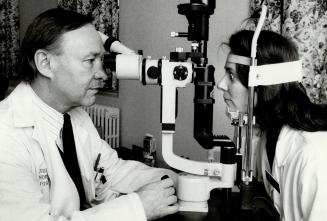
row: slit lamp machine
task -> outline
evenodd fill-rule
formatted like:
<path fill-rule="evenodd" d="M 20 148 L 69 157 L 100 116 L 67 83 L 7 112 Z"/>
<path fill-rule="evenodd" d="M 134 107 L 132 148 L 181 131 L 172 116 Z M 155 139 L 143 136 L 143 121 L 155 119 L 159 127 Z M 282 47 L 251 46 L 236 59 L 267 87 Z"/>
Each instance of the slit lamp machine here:
<path fill-rule="evenodd" d="M 191 52 L 184 52 L 178 48 L 175 52 L 170 52 L 170 58 L 152 59 L 144 58 L 140 55 L 109 54 L 104 63 L 105 67 L 115 73 L 118 79 L 132 79 L 139 80 L 144 85 L 160 85 L 161 93 L 162 154 L 166 163 L 177 170 L 184 171 L 180 174 L 177 189 L 180 211 L 187 211 L 208 212 L 208 206 L 207 201 L 210 196 L 210 191 L 215 188 L 222 188 L 226 202 L 230 200 L 232 188 L 237 182 L 241 183 L 242 208 L 246 209 L 250 207 L 249 201 L 251 196 L 248 192 L 252 179 L 252 136 L 255 119 L 253 115 L 254 87 L 264 81 L 265 77 L 261 76 L 262 70 L 257 68 L 256 63 L 256 43 L 266 16 L 267 7 L 263 5 L 261 15 L 252 41 L 251 60 L 249 83 L 248 113 L 240 113 L 236 112 L 230 113 L 232 124 L 235 128 L 234 142 L 226 136 L 214 136 L 212 130 L 214 100 L 212 96 L 215 83 L 213 65 L 208 65 L 207 50 L 207 45 L 209 29 L 209 18 L 214 12 L 216 4 L 215 0 L 192 0 L 188 3 L 178 5 L 178 13 L 186 16 L 188 23 L 188 32 L 172 32 L 171 37 L 184 37 L 191 42 Z M 220 149 L 220 162 L 201 162 L 183 158 L 173 153 L 173 138 L 175 131 L 177 89 L 186 87 L 190 83 L 195 84 L 194 103 L 194 125 L 193 136 L 202 147 L 213 151 Z M 246 142 L 244 156 L 240 151 L 242 144 L 242 127 L 246 127 Z"/>

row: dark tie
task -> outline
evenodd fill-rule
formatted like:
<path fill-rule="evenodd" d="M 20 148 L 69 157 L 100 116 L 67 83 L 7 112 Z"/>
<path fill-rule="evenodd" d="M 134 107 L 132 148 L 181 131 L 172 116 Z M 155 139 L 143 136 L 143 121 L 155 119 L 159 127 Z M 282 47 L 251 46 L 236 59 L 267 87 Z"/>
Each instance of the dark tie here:
<path fill-rule="evenodd" d="M 85 194 L 82 181 L 80 170 L 77 157 L 75 144 L 72 126 L 69 114 L 65 113 L 64 116 L 64 121 L 62 133 L 62 141 L 63 145 L 64 153 L 60 152 L 62 158 L 65 166 L 77 189 L 79 194 L 80 200 L 80 209 L 83 210 L 85 209 L 84 205 L 86 200 Z"/>

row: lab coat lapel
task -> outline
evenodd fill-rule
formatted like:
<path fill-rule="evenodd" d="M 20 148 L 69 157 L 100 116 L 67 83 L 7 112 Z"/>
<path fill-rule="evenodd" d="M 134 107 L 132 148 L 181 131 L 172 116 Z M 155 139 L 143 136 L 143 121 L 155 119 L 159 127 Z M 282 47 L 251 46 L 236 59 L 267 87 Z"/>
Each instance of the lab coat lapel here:
<path fill-rule="evenodd" d="M 48 170 L 48 175 L 50 179 L 50 187 L 51 209 L 50 213 L 55 218 L 61 215 L 68 217 L 76 210 L 79 210 L 79 198 L 77 190 L 66 169 L 65 168 L 55 142 L 49 143 L 47 139 L 42 121 L 39 117 L 38 111 L 35 107 L 31 100 L 31 96 L 34 96 L 29 85 L 25 83 L 21 83 L 13 92 L 12 96 L 14 97 L 13 101 L 14 123 L 16 127 L 32 127 L 33 131 L 32 138 L 40 145 Z"/>
<path fill-rule="evenodd" d="M 55 143 L 51 144 L 47 142 L 45 134 L 43 132 L 44 130 L 42 126 L 40 120 L 35 127 L 33 137 L 36 141 L 38 141 L 41 147 L 49 170 L 49 174 L 51 185 L 50 193 L 51 203 L 51 214 L 55 217 L 62 215 L 69 217 L 73 211 L 79 210 L 79 198 L 77 190 L 66 169 L 63 163 L 60 155 Z"/>
<path fill-rule="evenodd" d="M 13 107 L 13 118 L 14 126 L 18 128 L 24 128 L 31 127 L 33 130 L 32 138 L 40 145 L 42 153 L 46 162 L 48 168 L 47 172 L 51 181 L 52 179 L 52 171 L 51 164 L 49 164 L 49 157 L 45 148 L 47 144 L 44 132 L 37 122 L 39 122 L 37 111 L 34 106 L 31 100 L 31 89 L 29 85 L 25 83 L 20 83 L 12 93 L 9 97 L 13 97 L 12 101 Z"/>

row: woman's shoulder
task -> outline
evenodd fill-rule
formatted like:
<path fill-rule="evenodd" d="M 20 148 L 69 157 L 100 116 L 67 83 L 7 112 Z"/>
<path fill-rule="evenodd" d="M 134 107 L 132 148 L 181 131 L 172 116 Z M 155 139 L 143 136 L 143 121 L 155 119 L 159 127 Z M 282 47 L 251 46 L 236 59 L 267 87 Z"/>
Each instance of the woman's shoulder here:
<path fill-rule="evenodd" d="M 296 167 L 300 168 L 301 173 L 308 175 L 302 178 L 306 179 L 310 176 L 307 174 L 315 174 L 321 176 L 321 178 L 326 179 L 327 177 L 325 170 L 327 163 L 327 131 L 307 132 L 309 131 L 298 131 L 294 130 L 294 139 L 292 148 L 296 150 L 289 156 L 288 161 L 290 163 Z"/>
<path fill-rule="evenodd" d="M 327 131 L 322 131 L 312 132 L 294 129 L 288 126 L 284 126 L 281 131 L 281 132 L 279 136 L 279 140 L 287 140 L 287 142 L 294 142 L 298 145 L 300 146 L 304 146 L 308 144 L 327 144 Z"/>
<path fill-rule="evenodd" d="M 278 158 L 279 164 L 285 164 L 286 162 L 294 160 L 300 158 L 308 160 L 311 159 L 316 159 L 321 158 L 327 160 L 327 131 L 310 132 L 299 130 L 294 129 L 286 126 L 281 129 L 278 141 L 276 147 L 276 157 Z"/>
<path fill-rule="evenodd" d="M 302 134 L 304 143 L 300 145 L 303 146 L 303 154 L 314 157 L 316 159 L 322 159 L 327 162 L 327 131 L 308 132 L 304 131 Z"/>

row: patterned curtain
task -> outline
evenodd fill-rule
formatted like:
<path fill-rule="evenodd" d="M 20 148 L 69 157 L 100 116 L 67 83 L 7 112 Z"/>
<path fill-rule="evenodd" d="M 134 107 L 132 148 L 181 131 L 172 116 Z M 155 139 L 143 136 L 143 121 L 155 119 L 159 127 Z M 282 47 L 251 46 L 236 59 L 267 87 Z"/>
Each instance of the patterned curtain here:
<path fill-rule="evenodd" d="M 109 36 L 112 36 L 118 38 L 118 34 L 119 30 L 118 28 L 119 16 L 119 6 L 118 4 L 119 0 L 58 0 L 58 7 L 64 8 L 70 10 L 76 11 L 83 14 L 91 14 L 95 20 L 95 25 L 98 30 L 104 33 Z"/>
<path fill-rule="evenodd" d="M 19 11 L 18 4 L 19 0 L 0 0 L 0 61 L 0 77 L 1 93 L 8 79 L 17 76 L 17 65 L 19 49 Z"/>
<path fill-rule="evenodd" d="M 327 20 L 327 0 L 268 0 L 268 17 L 264 29 L 272 30 L 292 39 L 298 46 L 300 57 L 303 63 L 304 73 L 303 83 L 312 102 L 319 104 L 327 104 Z M 250 5 L 252 14 L 254 18 L 258 13 L 264 0 L 252 0 Z"/>

